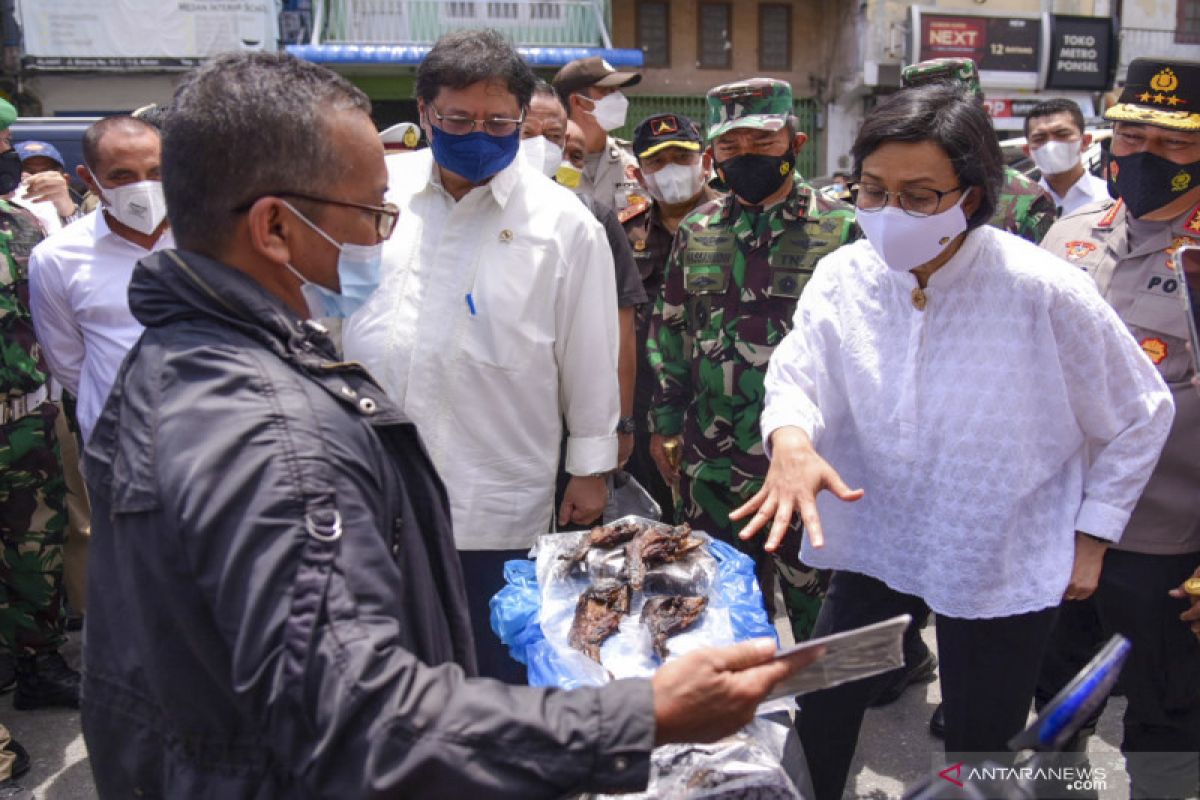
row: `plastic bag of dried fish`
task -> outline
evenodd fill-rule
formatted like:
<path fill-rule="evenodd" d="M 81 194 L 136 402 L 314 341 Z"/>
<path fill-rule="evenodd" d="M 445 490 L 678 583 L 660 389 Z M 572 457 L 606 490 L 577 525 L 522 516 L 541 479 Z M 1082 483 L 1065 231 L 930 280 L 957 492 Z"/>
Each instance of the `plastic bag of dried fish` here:
<path fill-rule="evenodd" d="M 733 736 L 708 745 L 669 745 L 655 748 L 651 756 L 651 778 L 646 790 L 642 793 L 615 795 L 593 795 L 590 800 L 801 800 L 802 796 L 775 754 L 755 735 L 752 727 Z"/>
<path fill-rule="evenodd" d="M 588 531 L 542 535 L 537 546 L 536 579 L 529 562 L 511 562 L 505 573 L 509 584 L 493 600 L 493 627 L 515 657 L 528 665 L 531 685 L 577 686 L 598 685 L 610 679 L 651 675 L 664 660 L 698 649 L 773 634 L 754 576 L 753 562 L 733 548 L 711 539 L 707 534 L 635 517 L 626 517 Z"/>

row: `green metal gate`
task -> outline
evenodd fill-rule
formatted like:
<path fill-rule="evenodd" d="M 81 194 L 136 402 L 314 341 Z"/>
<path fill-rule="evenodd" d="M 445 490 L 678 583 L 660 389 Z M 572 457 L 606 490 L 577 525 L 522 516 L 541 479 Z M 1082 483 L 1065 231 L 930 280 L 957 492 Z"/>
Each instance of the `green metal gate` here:
<path fill-rule="evenodd" d="M 703 132 L 705 113 L 705 97 L 698 96 L 643 95 L 626 94 L 630 103 L 626 126 L 612 133 L 619 138 L 631 140 L 635 126 L 644 118 L 661 113 L 673 113 L 691 118 Z M 817 176 L 817 166 L 820 162 L 817 145 L 817 102 L 809 97 L 794 100 L 794 107 L 800 130 L 808 135 L 809 141 L 800 152 L 797 166 L 803 176 Z"/>

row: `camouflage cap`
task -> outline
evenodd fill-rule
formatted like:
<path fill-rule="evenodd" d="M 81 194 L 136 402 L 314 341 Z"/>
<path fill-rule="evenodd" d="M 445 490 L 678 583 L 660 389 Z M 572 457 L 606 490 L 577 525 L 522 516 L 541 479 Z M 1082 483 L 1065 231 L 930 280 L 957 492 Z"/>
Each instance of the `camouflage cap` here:
<path fill-rule="evenodd" d="M 15 107 L 10 103 L 0 97 L 0 131 L 5 130 L 11 126 L 18 118 L 18 113 Z"/>
<path fill-rule="evenodd" d="M 1183 131 L 1200 131 L 1200 62 L 1151 58 L 1136 58 L 1129 64 L 1125 85 L 1117 102 L 1103 114 L 1106 120 L 1138 123 Z"/>
<path fill-rule="evenodd" d="M 730 130 L 738 128 L 751 128 L 775 131 L 783 128 L 794 113 L 791 84 L 780 80 L 764 78 L 755 78 L 723 85 L 710 89 L 706 97 L 707 140 L 711 141 Z"/>
<path fill-rule="evenodd" d="M 921 62 L 904 67 L 901 74 L 903 87 L 910 87 L 936 83 L 952 83 L 970 91 L 977 97 L 982 99 L 983 95 L 978 72 L 975 62 L 968 58 L 939 58 Z"/>

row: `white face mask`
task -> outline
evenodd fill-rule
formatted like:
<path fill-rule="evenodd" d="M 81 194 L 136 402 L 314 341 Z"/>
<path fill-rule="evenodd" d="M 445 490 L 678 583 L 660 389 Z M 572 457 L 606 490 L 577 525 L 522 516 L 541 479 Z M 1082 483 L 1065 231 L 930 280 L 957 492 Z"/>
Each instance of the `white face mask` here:
<path fill-rule="evenodd" d="M 110 188 L 102 185 L 93 173 L 92 178 L 100 189 L 107 211 L 121 223 L 143 234 L 150 235 L 156 230 L 166 216 L 167 210 L 161 181 L 151 180 Z"/>
<path fill-rule="evenodd" d="M 629 102 L 621 92 L 617 91 L 609 94 L 599 100 L 592 100 L 594 106 L 590 112 L 598 123 L 606 132 L 614 130 L 625 125 Z"/>
<path fill-rule="evenodd" d="M 964 191 L 957 203 L 944 211 L 925 217 L 914 217 L 895 206 L 889 205 L 878 211 L 857 210 L 856 220 L 872 247 L 891 270 L 907 272 L 936 258 L 960 234 L 967 229 L 967 220 L 961 206 L 966 196 Z"/>
<path fill-rule="evenodd" d="M 643 173 L 648 190 L 655 199 L 668 204 L 677 204 L 694 198 L 699 192 L 703 184 L 702 164 L 698 161 L 693 164 L 668 164 L 655 173 Z"/>
<path fill-rule="evenodd" d="M 1031 149 L 1031 155 L 1043 175 L 1054 175 L 1068 172 L 1080 163 L 1081 140 L 1059 141 L 1048 141 L 1037 149 Z"/>
<path fill-rule="evenodd" d="M 549 177 L 553 177 L 562 160 L 563 150 L 558 145 L 541 135 L 521 140 L 520 145 L 520 153 L 530 167 Z"/>

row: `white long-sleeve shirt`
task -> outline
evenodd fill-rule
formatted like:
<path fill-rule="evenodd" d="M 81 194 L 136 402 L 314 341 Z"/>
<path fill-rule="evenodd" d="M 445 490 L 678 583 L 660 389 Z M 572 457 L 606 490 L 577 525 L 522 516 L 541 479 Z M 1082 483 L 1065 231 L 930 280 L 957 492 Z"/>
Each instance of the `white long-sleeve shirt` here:
<path fill-rule="evenodd" d="M 765 442 L 777 428 L 794 424 L 810 434 L 816 449 L 852 488 L 865 488 L 864 499 L 847 504 L 824 491 L 817 500 L 826 542 L 820 550 L 805 540 L 802 556 L 808 565 L 867 573 L 899 591 L 920 596 L 939 614 L 964 618 L 989 618 L 1030 612 L 1059 604 L 1071 573 L 1075 530 L 1117 541 L 1163 447 L 1174 412 L 1169 391 L 1144 353 L 1084 273 L 1018 237 L 984 226 L 971 232 L 959 251 L 929 281 L 924 312 L 913 305 L 914 275 L 889 270 L 865 239 L 841 249 L 821 260 L 797 307 L 794 329 L 773 354 L 766 379 L 767 398 L 761 426 Z"/>
<path fill-rule="evenodd" d="M 149 251 L 110 230 L 99 208 L 44 240 L 31 253 L 29 267 L 31 310 L 36 334 L 54 378 L 77 398 L 77 416 L 83 440 L 88 441 L 123 360 L 144 330 L 129 311 L 127 292 L 132 272 L 138 260 L 150 253 L 175 246 L 170 230 L 164 232 Z"/>
<path fill-rule="evenodd" d="M 572 475 L 587 475 L 615 468 L 618 414 L 616 297 L 613 261 L 602 227 L 573 195 L 518 160 L 456 202 L 442 187 L 429 149 L 388 157 L 389 199 L 402 209 L 398 227 L 385 246 L 382 286 L 342 328 L 345 357 L 364 363 L 416 424 L 448 489 L 457 546 L 466 550 L 527 548 L 550 525 L 563 420 L 569 433 L 565 466 Z"/>

